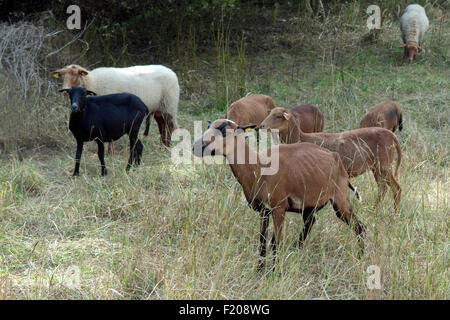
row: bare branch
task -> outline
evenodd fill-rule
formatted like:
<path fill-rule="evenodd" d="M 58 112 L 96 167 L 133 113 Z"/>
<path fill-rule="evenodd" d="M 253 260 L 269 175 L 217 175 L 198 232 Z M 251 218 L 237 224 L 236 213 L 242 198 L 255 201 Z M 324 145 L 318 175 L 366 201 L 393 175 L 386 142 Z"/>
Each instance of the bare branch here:
<path fill-rule="evenodd" d="M 81 32 L 79 33 L 71 40 L 63 46 L 60 48 L 46 55 L 45 58 L 46 59 L 60 52 L 67 47 L 79 39 L 85 32 L 88 29 L 95 19 L 96 18 L 92 19 L 88 26 L 86 21 L 86 23 L 85 26 Z"/>

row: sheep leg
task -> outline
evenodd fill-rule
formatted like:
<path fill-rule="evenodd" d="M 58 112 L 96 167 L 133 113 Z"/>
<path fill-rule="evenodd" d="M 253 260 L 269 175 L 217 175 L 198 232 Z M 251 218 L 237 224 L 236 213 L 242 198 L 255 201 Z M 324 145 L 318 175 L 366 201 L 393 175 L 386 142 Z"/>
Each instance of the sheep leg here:
<path fill-rule="evenodd" d="M 162 143 L 167 147 L 170 147 L 171 139 L 171 134 L 175 129 L 175 125 L 172 116 L 168 114 L 158 111 L 154 113 L 154 117 L 158 125 Z"/>
<path fill-rule="evenodd" d="M 136 134 L 132 132 L 130 135 L 129 140 L 130 138 L 130 154 L 126 169 L 128 172 L 134 160 L 135 149 L 136 147 L 137 136 Z"/>
<path fill-rule="evenodd" d="M 387 174 L 387 182 L 390 186 L 393 193 L 394 199 L 394 204 L 395 212 L 398 212 L 399 210 L 399 205 L 401 197 L 401 189 L 398 183 L 392 173 L 393 172 L 389 172 L 389 174 Z"/>
<path fill-rule="evenodd" d="M 112 141 L 108 143 L 108 148 L 107 153 L 110 155 L 114 155 L 115 153 L 115 148 L 114 141 Z"/>
<path fill-rule="evenodd" d="M 376 169 L 374 169 L 373 172 L 374 176 L 378 186 L 378 194 L 377 198 L 376 205 L 380 204 L 384 198 L 386 193 L 387 185 L 386 180 L 382 174 Z"/>
<path fill-rule="evenodd" d="M 77 140 L 77 147 L 75 159 L 75 168 L 73 174 L 73 176 L 78 176 L 79 174 L 80 161 L 82 153 L 83 147 L 83 141 L 81 140 Z"/>
<path fill-rule="evenodd" d="M 304 224 L 303 229 L 300 235 L 298 245 L 305 245 L 306 239 L 310 230 L 312 229 L 312 227 L 316 221 L 315 217 L 314 212 L 308 210 L 304 210 L 302 215 L 303 217 Z"/>
<path fill-rule="evenodd" d="M 353 228 L 358 238 L 358 240 L 361 250 L 362 254 L 364 250 L 364 243 L 363 239 L 366 232 L 366 228 L 364 224 L 358 220 L 355 214 L 354 214 L 347 195 L 343 195 L 340 191 L 334 201 L 332 201 L 333 208 L 338 218 L 350 226 L 353 224 Z"/>
<path fill-rule="evenodd" d="M 98 151 L 98 157 L 100 161 L 101 165 L 101 175 L 104 176 L 107 174 L 107 170 L 105 165 L 104 156 L 104 144 L 102 141 L 98 140 L 97 139 Z"/>
<path fill-rule="evenodd" d="M 277 248 L 280 244 L 282 239 L 282 232 L 283 224 L 285 216 L 285 209 L 281 208 L 276 208 L 278 209 L 274 209 L 272 213 L 274 225 L 273 235 L 271 243 L 272 249 L 274 256 L 274 263 L 276 259 L 276 254 Z"/>
<path fill-rule="evenodd" d="M 266 251 L 267 235 L 267 231 L 269 223 L 269 218 L 271 211 L 266 208 L 261 202 L 255 199 L 250 205 L 251 206 L 253 210 L 258 211 L 261 213 L 260 236 L 260 258 L 258 264 L 258 270 L 262 270 L 264 268 L 265 264 Z"/>
<path fill-rule="evenodd" d="M 258 265 L 258 270 L 262 270 L 264 268 L 265 264 L 266 251 L 267 237 L 267 231 L 269 223 L 269 217 L 270 213 L 269 211 L 264 209 L 265 210 L 261 210 L 261 215 L 260 236 L 260 257 Z"/>
<path fill-rule="evenodd" d="M 134 151 L 135 152 L 134 157 L 135 164 L 140 165 L 141 161 L 141 158 L 143 150 L 143 145 L 139 138 L 136 143 L 136 145 Z"/>

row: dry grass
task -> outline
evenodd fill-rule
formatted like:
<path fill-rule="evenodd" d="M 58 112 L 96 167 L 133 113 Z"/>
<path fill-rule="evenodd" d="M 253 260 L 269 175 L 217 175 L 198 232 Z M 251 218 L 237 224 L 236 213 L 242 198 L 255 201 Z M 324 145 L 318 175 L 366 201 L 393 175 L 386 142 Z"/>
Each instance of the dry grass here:
<path fill-rule="evenodd" d="M 392 196 L 389 192 L 384 202 L 375 209 L 376 185 L 370 173 L 353 180 L 364 198 L 361 204 L 352 201 L 358 216 L 368 227 L 365 255 L 357 259 L 358 248 L 352 231 L 337 219 L 329 205 L 321 211 L 305 247 L 298 249 L 293 247 L 302 224 L 299 214 L 289 214 L 285 223 L 285 236 L 277 271 L 262 274 L 257 273 L 259 214 L 248 208 L 240 187 L 227 166 L 173 165 L 170 161 L 170 154 L 161 147 L 156 126 L 152 124 L 150 136 L 145 139 L 143 165 L 127 175 L 124 171 L 127 155 L 125 141 L 118 141 L 118 155 L 105 159 L 110 174 L 102 179 L 94 145 L 88 146 L 83 155 L 80 178 L 70 178 L 74 163 L 75 143 L 65 128 L 68 111 L 61 104 L 62 98 L 50 95 L 48 107 L 53 111 L 46 113 L 54 130 L 43 128 L 56 143 L 41 142 L 38 147 L 5 154 L 0 161 L 0 279 L 11 279 L 13 292 L 0 291 L 0 298 L 51 299 L 427 299 L 449 299 L 448 221 L 450 188 L 448 176 L 449 107 L 450 103 L 448 67 L 448 16 L 432 17 L 425 44 L 429 51 L 412 64 L 403 63 L 398 45 L 400 38 L 397 24 L 387 20 L 377 43 L 360 42 L 366 30 L 347 27 L 336 33 L 323 33 L 322 41 L 316 39 L 323 27 L 318 24 L 291 46 L 282 46 L 280 42 L 295 39 L 295 31 L 283 37 L 283 33 L 299 26 L 293 17 L 279 22 L 277 37 L 265 53 L 247 56 L 245 91 L 271 94 L 280 106 L 290 107 L 302 103 L 316 103 L 324 110 L 326 131 L 338 131 L 356 127 L 361 117 L 369 107 L 385 99 L 394 99 L 404 109 L 404 131 L 397 133 L 404 151 L 399 181 L 403 192 L 400 214 L 394 214 Z M 212 120 L 223 116 L 223 111 L 215 106 L 215 54 L 198 58 L 198 69 L 184 73 L 180 80 L 184 90 L 179 109 L 179 125 L 192 131 L 193 120 Z M 371 265 L 381 267 L 381 290 L 368 290 L 366 269 Z M 0 93 L 0 107 L 10 111 L 10 99 Z M 334 21 L 330 16 L 327 27 L 343 24 L 344 11 Z M 230 64 L 238 65 L 239 58 L 231 53 Z M 70 281 L 78 271 L 79 284 Z"/>

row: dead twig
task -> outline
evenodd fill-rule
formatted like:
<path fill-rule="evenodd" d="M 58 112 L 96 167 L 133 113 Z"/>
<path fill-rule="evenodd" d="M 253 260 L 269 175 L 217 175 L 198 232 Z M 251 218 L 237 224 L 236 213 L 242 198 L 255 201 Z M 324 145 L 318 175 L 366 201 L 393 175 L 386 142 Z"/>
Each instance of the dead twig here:
<path fill-rule="evenodd" d="M 80 32 L 72 39 L 64 45 L 56 50 L 53 51 L 46 55 L 45 58 L 46 59 L 60 52 L 67 47 L 72 44 L 80 38 L 90 26 L 92 24 L 95 19 L 94 17 L 88 25 L 86 21 L 86 23 L 85 26 L 81 32 Z M 58 32 L 54 33 L 57 34 Z"/>

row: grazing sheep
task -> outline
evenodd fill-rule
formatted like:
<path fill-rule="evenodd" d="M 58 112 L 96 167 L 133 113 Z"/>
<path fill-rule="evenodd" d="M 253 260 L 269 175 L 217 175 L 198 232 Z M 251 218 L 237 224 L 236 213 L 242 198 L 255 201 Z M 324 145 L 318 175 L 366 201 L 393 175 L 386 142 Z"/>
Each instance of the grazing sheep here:
<path fill-rule="evenodd" d="M 113 94 L 94 97 L 87 97 L 87 95 L 96 95 L 91 91 L 89 91 L 82 87 L 77 86 L 70 89 L 61 89 L 60 92 L 68 93 L 71 101 L 71 113 L 69 123 L 69 128 L 77 142 L 76 163 L 73 176 L 77 176 L 79 172 L 80 161 L 84 142 L 91 141 L 96 141 L 98 145 L 98 155 L 101 165 L 101 175 L 103 176 L 107 174 L 104 158 L 104 142 L 110 142 L 118 139 L 125 134 L 129 134 L 130 144 L 130 155 L 127 166 L 128 171 L 133 161 L 139 166 L 143 149 L 143 145 L 138 138 L 139 128 L 145 116 L 146 118 L 146 126 L 144 135 L 148 136 L 150 114 L 148 109 L 144 103 L 135 95 L 127 93 Z"/>
<path fill-rule="evenodd" d="M 404 47 L 404 57 L 409 59 L 411 63 L 418 52 L 422 52 L 421 41 L 423 37 L 429 26 L 429 21 L 426 15 L 425 10 L 423 7 L 417 4 L 413 4 L 407 6 L 403 14 L 400 19 L 400 25 L 402 33 L 402 37 L 404 44 L 401 46 Z"/>
<path fill-rule="evenodd" d="M 261 160 L 267 153 L 257 153 L 249 147 L 245 140 L 243 132 L 249 127 L 256 126 L 239 126 L 233 121 L 227 119 L 215 120 L 199 140 L 195 142 L 193 150 L 196 156 L 201 157 L 208 155 L 223 155 L 227 160 L 234 175 L 242 187 L 249 206 L 255 210 L 261 212 L 260 238 L 260 255 L 259 268 L 263 267 L 266 253 L 266 241 L 270 213 L 273 217 L 274 229 L 271 244 L 276 257 L 276 246 L 280 244 L 282 236 L 282 229 L 286 211 L 301 213 L 304 221 L 304 227 L 299 239 L 300 243 L 304 242 L 315 221 L 315 213 L 322 208 L 330 201 L 338 217 L 349 225 L 353 224 L 354 230 L 357 235 L 362 249 L 365 227 L 353 213 L 347 191 L 348 187 L 356 191 L 350 184 L 347 173 L 338 154 L 309 143 L 303 143 L 278 146 L 279 164 L 279 169 L 274 175 L 261 175 L 261 168 L 266 167 Z M 276 149 L 272 148 L 268 150 L 271 156 L 275 156 Z M 248 159 L 255 159 L 253 165 Z"/>
<path fill-rule="evenodd" d="M 267 116 L 273 108 L 277 107 L 273 99 L 269 96 L 261 94 L 251 94 L 234 102 L 230 105 L 227 113 L 226 118 L 231 120 L 240 125 L 251 125 L 249 124 L 259 125 Z"/>
<path fill-rule="evenodd" d="M 307 133 L 318 132 L 322 132 L 324 127 L 324 116 L 321 110 L 317 106 L 310 104 L 304 104 L 293 108 L 291 111 L 298 120 L 300 127 L 302 131 Z"/>
<path fill-rule="evenodd" d="M 347 131 L 340 133 L 306 133 L 302 132 L 295 117 L 288 109 L 282 108 L 275 108 L 267 118 L 263 121 L 259 127 L 261 129 L 278 129 L 281 141 L 286 143 L 307 142 L 313 143 L 335 152 L 339 153 L 349 177 L 355 177 L 365 173 L 368 169 L 372 170 L 379 189 L 377 203 L 381 202 L 385 195 L 387 185 L 390 186 L 394 194 L 394 205 L 397 212 L 401 196 L 401 189 L 395 178 L 397 177 L 402 155 L 400 145 L 395 135 L 391 132 L 383 128 L 374 127 L 370 128 L 363 128 Z M 394 148 L 397 152 L 397 163 L 395 171 L 395 176 L 392 172 L 392 164 L 394 157 Z"/>
<path fill-rule="evenodd" d="M 269 96 L 261 94 L 250 94 L 234 102 L 230 105 L 227 113 L 225 116 L 225 118 L 235 122 L 239 125 L 258 125 L 263 121 L 273 108 L 277 107 L 273 99 Z M 256 139 L 259 146 L 259 133 L 260 132 L 256 131 Z"/>
<path fill-rule="evenodd" d="M 98 95 L 102 95 L 125 92 L 134 94 L 140 98 L 148 108 L 158 124 L 162 142 L 165 146 L 170 146 L 172 132 L 177 128 L 176 118 L 180 91 L 177 76 L 171 69 L 161 65 L 150 65 L 136 66 L 124 68 L 116 68 L 102 67 L 89 71 L 84 68 L 77 65 L 69 65 L 52 73 L 55 78 L 62 78 L 63 82 L 63 89 L 69 89 L 75 86 L 83 86 L 88 90 L 96 92 Z"/>
<path fill-rule="evenodd" d="M 363 118 L 360 123 L 360 128 L 371 127 L 380 127 L 395 132 L 397 128 L 401 131 L 403 127 L 402 118 L 402 113 L 401 109 L 399 105 L 392 101 L 385 101 L 378 104 L 373 107 L 367 112 Z"/>

